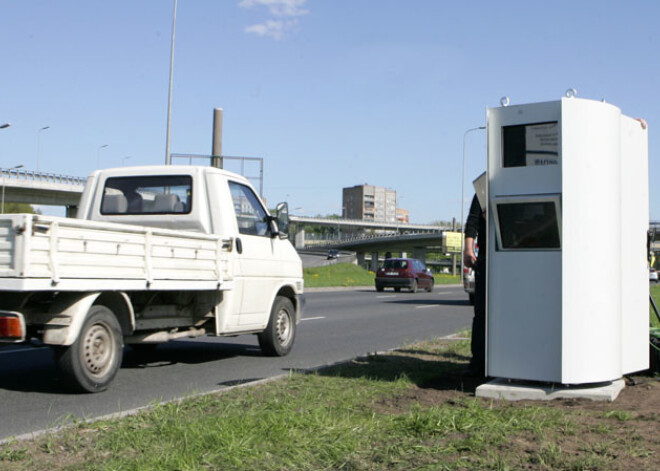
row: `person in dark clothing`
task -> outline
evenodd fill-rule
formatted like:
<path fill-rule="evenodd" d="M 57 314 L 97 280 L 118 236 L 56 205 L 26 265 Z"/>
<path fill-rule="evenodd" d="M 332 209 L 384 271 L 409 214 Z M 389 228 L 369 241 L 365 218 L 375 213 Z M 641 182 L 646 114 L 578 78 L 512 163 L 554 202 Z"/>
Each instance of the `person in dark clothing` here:
<path fill-rule="evenodd" d="M 472 201 L 465 227 L 465 244 L 463 252 L 463 261 L 464 265 L 474 270 L 475 276 L 475 292 L 474 315 L 472 327 L 471 348 L 472 357 L 469 367 L 470 373 L 480 376 L 485 376 L 485 346 L 486 324 L 486 292 L 485 288 L 487 243 L 486 221 L 485 214 L 482 210 L 476 194 Z M 475 241 L 478 242 L 478 257 L 475 251 Z"/>

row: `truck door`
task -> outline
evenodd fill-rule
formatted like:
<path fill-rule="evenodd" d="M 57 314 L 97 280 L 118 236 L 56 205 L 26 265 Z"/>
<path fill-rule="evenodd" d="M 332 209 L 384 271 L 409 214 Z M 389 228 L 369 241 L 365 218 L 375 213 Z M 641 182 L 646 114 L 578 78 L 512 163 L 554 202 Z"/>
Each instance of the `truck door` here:
<path fill-rule="evenodd" d="M 279 251 L 279 239 L 272 237 L 270 227 L 267 220 L 267 213 L 260 200 L 250 187 L 237 182 L 230 181 L 229 186 L 233 202 L 239 233 L 235 243 L 236 256 L 238 261 L 235 282 L 242 286 L 242 297 L 239 321 L 241 326 L 256 325 L 261 325 L 268 320 L 274 292 L 282 280 Z"/>

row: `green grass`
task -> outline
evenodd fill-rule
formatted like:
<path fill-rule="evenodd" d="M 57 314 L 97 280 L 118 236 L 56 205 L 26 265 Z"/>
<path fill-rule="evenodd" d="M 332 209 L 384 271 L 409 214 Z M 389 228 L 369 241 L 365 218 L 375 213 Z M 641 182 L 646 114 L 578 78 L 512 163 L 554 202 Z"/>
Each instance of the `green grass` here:
<path fill-rule="evenodd" d="M 305 287 L 341 287 L 364 286 L 374 286 L 374 273 L 352 264 L 346 263 L 337 263 L 335 264 L 319 267 L 305 268 L 303 272 L 305 283 Z M 442 274 L 434 274 L 435 284 L 456 284 L 460 283 L 460 277 Z"/>
<path fill-rule="evenodd" d="M 639 469 L 651 469 L 655 462 L 654 450 L 633 432 L 636 423 L 645 419 L 632 411 L 616 409 L 610 413 L 581 409 L 575 404 L 563 409 L 541 403 L 532 405 L 474 399 L 471 392 L 474 385 L 464 384 L 458 372 L 465 366 L 469 348 L 468 341 L 437 341 L 410 346 L 400 351 L 357 359 L 351 362 L 312 373 L 292 373 L 287 379 L 159 406 L 147 412 L 117 420 L 75 425 L 68 429 L 30 441 L 0 446 L 0 470 L 24 471 L 31 470 L 267 470 L 402 470 L 417 469 L 442 470 L 475 469 L 614 469 L 613 465 L 634 456 Z"/>
<path fill-rule="evenodd" d="M 305 287 L 339 287 L 362 286 L 374 286 L 374 274 L 356 265 L 348 263 L 337 263 L 335 264 L 319 267 L 305 268 L 303 271 Z"/>

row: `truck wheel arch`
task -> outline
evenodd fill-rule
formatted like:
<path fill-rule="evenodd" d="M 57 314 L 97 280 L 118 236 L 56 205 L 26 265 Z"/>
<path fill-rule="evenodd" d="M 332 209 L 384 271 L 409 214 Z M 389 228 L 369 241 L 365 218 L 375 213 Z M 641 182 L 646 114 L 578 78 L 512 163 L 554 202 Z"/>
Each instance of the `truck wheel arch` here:
<path fill-rule="evenodd" d="M 69 346 L 74 343 L 80 332 L 89 311 L 93 305 L 102 305 L 110 309 L 117 318 L 123 334 L 127 335 L 133 332 L 135 325 L 135 317 L 129 297 L 123 292 L 94 292 L 72 293 L 60 293 L 51 305 L 49 312 L 55 316 L 56 321 L 46 324 L 43 338 L 44 344 Z"/>
<path fill-rule="evenodd" d="M 296 293 L 293 287 L 289 285 L 283 285 L 278 291 L 272 300 L 271 305 L 275 302 L 277 296 L 285 297 L 289 299 L 293 305 L 295 312 L 295 324 L 299 323 L 302 312 L 302 308 L 300 298 Z"/>

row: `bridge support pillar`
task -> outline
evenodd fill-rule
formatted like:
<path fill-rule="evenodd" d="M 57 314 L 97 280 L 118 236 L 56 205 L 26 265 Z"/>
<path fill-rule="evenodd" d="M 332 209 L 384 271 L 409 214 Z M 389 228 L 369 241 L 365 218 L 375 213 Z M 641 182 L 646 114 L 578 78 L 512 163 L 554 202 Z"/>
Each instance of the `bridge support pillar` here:
<path fill-rule="evenodd" d="M 356 255 L 356 261 L 358 266 L 361 267 L 366 268 L 366 260 L 365 253 L 363 252 L 357 252 Z"/>
<path fill-rule="evenodd" d="M 294 245 L 296 249 L 304 249 L 305 247 L 305 231 L 306 230 L 302 229 L 295 233 L 294 241 Z"/>
<path fill-rule="evenodd" d="M 374 272 L 374 273 L 378 270 L 379 256 L 378 252 L 372 252 L 371 254 L 371 258 L 370 271 Z"/>
<path fill-rule="evenodd" d="M 76 218 L 77 214 L 78 207 L 76 206 L 66 206 L 66 208 L 65 217 L 70 218 Z"/>
<path fill-rule="evenodd" d="M 425 247 L 416 247 L 413 249 L 413 253 L 412 257 L 420 260 L 424 263 L 426 263 L 426 255 L 427 251 Z"/>

